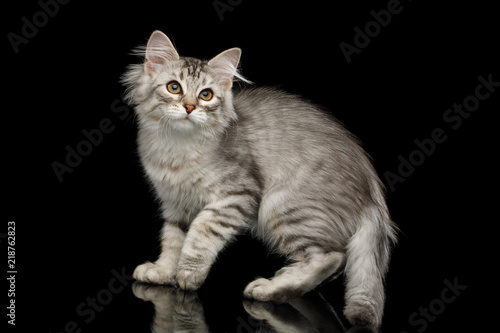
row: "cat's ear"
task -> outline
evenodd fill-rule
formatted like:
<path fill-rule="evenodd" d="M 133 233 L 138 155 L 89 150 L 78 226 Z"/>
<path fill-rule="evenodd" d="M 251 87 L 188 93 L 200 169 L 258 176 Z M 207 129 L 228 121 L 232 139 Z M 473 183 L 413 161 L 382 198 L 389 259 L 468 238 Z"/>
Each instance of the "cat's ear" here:
<path fill-rule="evenodd" d="M 216 79 L 223 85 L 226 90 L 230 89 L 232 86 L 233 77 L 235 76 L 241 54 L 241 50 L 238 48 L 231 48 L 221 53 L 213 58 L 208 62 L 208 66 L 211 67 Z"/>
<path fill-rule="evenodd" d="M 145 72 L 150 75 L 155 73 L 169 63 L 169 62 L 179 60 L 179 56 L 173 45 L 168 37 L 162 32 L 157 30 L 153 32 L 149 39 L 147 44 L 146 51 L 144 67 Z"/>

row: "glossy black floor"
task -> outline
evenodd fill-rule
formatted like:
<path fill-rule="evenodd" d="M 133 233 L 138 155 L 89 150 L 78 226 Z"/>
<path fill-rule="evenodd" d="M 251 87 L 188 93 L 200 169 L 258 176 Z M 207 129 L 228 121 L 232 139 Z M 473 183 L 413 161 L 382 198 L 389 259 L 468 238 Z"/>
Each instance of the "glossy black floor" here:
<path fill-rule="evenodd" d="M 244 234 L 221 254 L 203 287 L 196 293 L 185 293 L 172 288 L 134 284 L 130 276 L 137 265 L 158 255 L 158 232 L 161 226 L 157 205 L 145 180 L 137 157 L 135 121 L 131 111 L 122 101 L 123 87 L 117 82 L 127 65 L 140 60 L 129 54 L 134 47 L 144 43 L 153 30 L 160 29 L 170 36 L 181 54 L 207 59 L 232 46 L 243 48 L 242 73 L 257 85 L 275 85 L 325 106 L 361 139 L 386 187 L 391 215 L 401 228 L 399 245 L 395 248 L 387 280 L 387 299 L 382 332 L 491 332 L 495 327 L 498 295 L 497 271 L 498 141 L 497 137 L 500 85 L 497 12 L 486 2 L 440 4 L 429 1 L 327 2 L 281 2 L 272 6 L 265 2 L 228 0 L 196 2 L 172 1 L 108 2 L 104 5 L 79 1 L 36 0 L 4 4 L 3 131 L 2 227 L 0 234 L 7 278 L 2 293 L 7 331 L 78 332 L 238 332 L 343 332 L 351 329 L 343 315 L 343 277 L 285 305 L 246 302 L 241 295 L 245 285 L 257 276 L 271 276 L 283 261 L 267 254 L 261 244 Z M 86 156 L 68 157 L 79 150 Z"/>

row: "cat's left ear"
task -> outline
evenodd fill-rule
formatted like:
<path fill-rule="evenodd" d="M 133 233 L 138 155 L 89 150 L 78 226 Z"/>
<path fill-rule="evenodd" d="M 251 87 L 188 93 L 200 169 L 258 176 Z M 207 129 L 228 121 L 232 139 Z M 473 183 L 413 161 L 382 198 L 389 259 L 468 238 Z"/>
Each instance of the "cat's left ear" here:
<path fill-rule="evenodd" d="M 208 62 L 208 66 L 211 67 L 214 74 L 217 80 L 223 85 L 226 90 L 230 89 L 232 85 L 233 78 L 236 73 L 239 61 L 241 54 L 241 49 L 237 48 L 231 48 L 221 53 L 213 58 Z"/>

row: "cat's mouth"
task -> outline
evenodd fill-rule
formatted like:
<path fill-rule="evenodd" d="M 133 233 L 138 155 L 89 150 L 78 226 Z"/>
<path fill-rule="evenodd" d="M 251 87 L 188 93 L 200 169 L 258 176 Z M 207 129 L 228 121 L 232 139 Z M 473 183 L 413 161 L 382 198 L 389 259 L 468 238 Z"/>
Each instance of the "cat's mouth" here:
<path fill-rule="evenodd" d="M 180 129 L 185 130 L 193 129 L 196 125 L 196 123 L 190 115 L 186 114 L 186 116 L 176 119 L 175 121 L 176 127 L 177 125 Z"/>
<path fill-rule="evenodd" d="M 167 122 L 173 127 L 179 130 L 184 131 L 191 131 L 197 129 L 200 124 L 200 120 L 198 116 L 194 113 L 188 113 L 182 110 L 174 109 L 176 110 L 168 110 L 165 114 Z"/>
<path fill-rule="evenodd" d="M 190 116 L 190 115 L 186 113 L 183 115 L 178 114 L 174 115 L 170 115 L 169 118 L 170 122 L 179 123 L 194 123 L 193 117 Z"/>

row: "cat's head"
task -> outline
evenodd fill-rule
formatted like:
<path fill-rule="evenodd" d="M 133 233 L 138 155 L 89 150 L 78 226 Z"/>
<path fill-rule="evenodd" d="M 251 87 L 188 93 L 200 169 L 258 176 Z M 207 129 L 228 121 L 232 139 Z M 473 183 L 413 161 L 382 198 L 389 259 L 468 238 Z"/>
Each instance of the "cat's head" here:
<path fill-rule="evenodd" d="M 146 47 L 139 52 L 144 58 L 144 64 L 130 66 L 122 79 L 127 88 L 127 99 L 130 104 L 134 105 L 140 122 L 147 126 L 158 126 L 168 128 L 167 133 L 181 133 L 191 135 L 196 133 L 207 134 L 214 134 L 222 131 L 236 116 L 232 103 L 232 96 L 231 87 L 235 77 L 246 81 L 237 71 L 241 50 L 237 48 L 226 50 L 208 61 L 187 57 L 180 57 L 168 37 L 160 31 L 155 31 L 151 36 Z"/>

